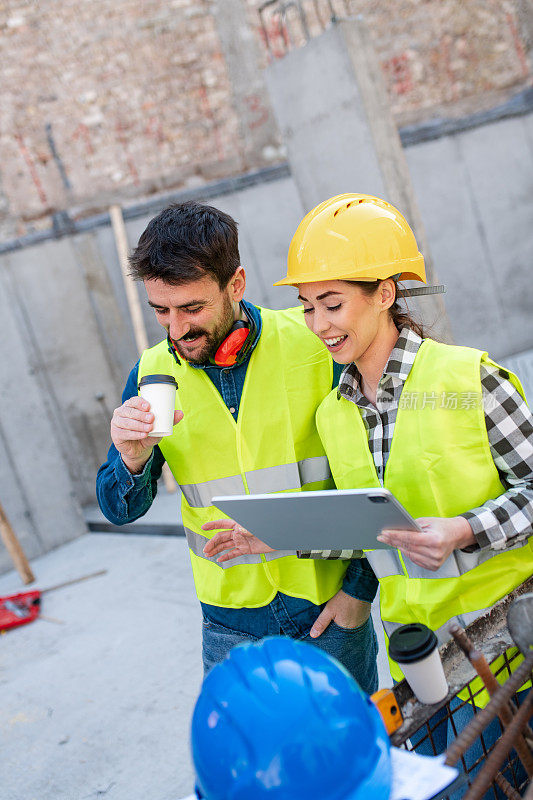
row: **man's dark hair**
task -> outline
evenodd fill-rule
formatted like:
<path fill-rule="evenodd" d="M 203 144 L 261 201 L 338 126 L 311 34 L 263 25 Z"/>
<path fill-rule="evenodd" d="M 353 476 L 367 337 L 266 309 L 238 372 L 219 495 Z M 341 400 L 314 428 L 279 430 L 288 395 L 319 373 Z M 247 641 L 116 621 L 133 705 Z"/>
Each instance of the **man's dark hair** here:
<path fill-rule="evenodd" d="M 207 275 L 214 278 L 223 290 L 240 264 L 237 225 L 231 216 L 213 207 L 194 202 L 171 204 L 149 222 L 129 260 L 131 276 L 136 280 L 159 279 L 171 285 L 182 285 L 202 278 Z"/>

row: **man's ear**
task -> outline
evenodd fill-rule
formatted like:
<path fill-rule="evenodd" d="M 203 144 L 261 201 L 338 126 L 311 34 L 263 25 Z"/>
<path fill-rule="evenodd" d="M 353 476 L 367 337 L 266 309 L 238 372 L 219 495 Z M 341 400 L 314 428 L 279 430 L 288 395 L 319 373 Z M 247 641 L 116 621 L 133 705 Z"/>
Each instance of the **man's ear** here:
<path fill-rule="evenodd" d="M 230 299 L 235 302 L 240 302 L 243 298 L 246 286 L 246 274 L 243 266 L 238 266 L 229 283 Z"/>
<path fill-rule="evenodd" d="M 379 288 L 382 308 L 387 309 L 393 305 L 396 299 L 396 285 L 392 278 L 387 278 L 382 281 Z"/>

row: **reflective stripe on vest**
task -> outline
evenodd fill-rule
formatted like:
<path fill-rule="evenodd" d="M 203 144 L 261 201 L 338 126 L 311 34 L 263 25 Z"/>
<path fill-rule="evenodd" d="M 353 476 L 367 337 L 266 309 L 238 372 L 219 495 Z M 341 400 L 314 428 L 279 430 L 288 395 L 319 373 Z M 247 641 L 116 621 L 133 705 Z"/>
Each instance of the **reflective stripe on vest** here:
<path fill-rule="evenodd" d="M 307 458 L 298 462 L 298 466 L 300 478 L 302 485 L 310 484 L 321 481 L 328 481 L 331 477 L 331 472 L 326 455 L 321 457 Z"/>
<path fill-rule="evenodd" d="M 207 557 L 203 552 L 203 548 L 210 539 L 187 528 L 184 528 L 189 548 L 195 555 L 208 561 L 215 563 L 223 569 L 243 564 L 257 564 L 261 563 L 261 556 L 254 554 L 237 557 L 229 561 L 218 563 L 217 560 L 220 554 L 212 557 Z"/>
<path fill-rule="evenodd" d="M 492 606 L 474 611 L 464 613 L 459 615 L 453 616 L 446 621 L 442 626 L 434 631 L 437 636 L 439 646 L 451 640 L 452 637 L 448 630 L 449 626 L 452 622 L 456 623 L 465 628 L 481 616 L 490 610 Z M 384 629 L 388 637 L 404 623 L 400 623 L 384 620 L 382 620 Z"/>
<path fill-rule="evenodd" d="M 326 456 L 320 456 L 301 460 L 294 464 L 288 464 L 251 471 L 245 473 L 246 480 L 250 494 L 259 494 L 284 491 L 289 489 L 298 490 L 304 485 L 329 479 L 331 474 Z M 181 490 L 190 507 L 207 507 L 211 505 L 212 498 L 217 496 L 242 495 L 246 493 L 245 484 L 240 474 L 198 484 L 180 485 Z"/>
<path fill-rule="evenodd" d="M 386 550 L 364 551 L 367 559 L 376 575 L 379 579 L 396 575 L 401 576 L 406 576 L 413 579 L 433 580 L 445 578 L 457 578 L 489 560 L 502 551 L 489 549 L 487 550 L 480 550 L 469 553 L 462 551 L 454 551 L 446 560 L 439 569 L 434 571 L 426 569 L 416 564 L 397 550 Z M 514 551 L 524 547 L 529 547 L 529 538 L 521 538 L 515 544 L 506 548 L 505 552 Z"/>
<path fill-rule="evenodd" d="M 221 512 L 211 504 L 213 496 L 331 488 L 330 470 L 315 424 L 316 408 L 332 387 L 332 363 L 325 347 L 306 327 L 301 308 L 275 312 L 263 309 L 261 336 L 250 358 L 236 421 L 232 416 L 214 385 L 204 370 L 196 369 L 185 363 L 176 364 L 164 342 L 144 352 L 139 365 L 139 378 L 153 372 L 173 375 L 178 383 L 176 406 L 185 414 L 171 436 L 162 439 L 158 445 L 182 490 L 182 518 L 187 534 L 196 589 L 199 599 L 209 604 L 235 608 L 264 606 L 279 592 L 306 599 L 318 605 L 330 599 L 340 588 L 348 562 L 321 561 L 297 558 L 294 552 L 279 552 L 222 562 L 205 558 L 203 548 L 207 539 L 201 525 L 221 518 Z"/>
<path fill-rule="evenodd" d="M 196 556 L 215 563 L 223 569 L 238 565 L 247 564 L 258 564 L 262 562 L 261 555 L 255 554 L 251 554 L 234 558 L 230 561 L 219 563 L 217 560 L 220 554 L 212 557 L 209 557 L 204 554 L 203 549 L 209 540 L 209 538 L 201 534 L 196 533 L 188 528 L 184 528 L 188 545 L 190 549 Z M 275 551 L 270 553 L 265 554 L 266 561 L 272 561 L 277 559 L 295 555 L 295 551 Z"/>
<path fill-rule="evenodd" d="M 265 554 L 265 559 L 267 562 L 274 561 L 281 558 L 285 558 L 290 556 L 294 557 L 296 555 L 295 551 L 283 550 L 276 550 Z"/>
<path fill-rule="evenodd" d="M 387 550 L 365 551 L 365 555 L 375 574 L 379 578 L 397 575 L 404 575 L 405 573 L 397 550 Z"/>
<path fill-rule="evenodd" d="M 211 506 L 212 497 L 218 496 L 235 495 L 242 495 L 246 493 L 241 474 L 237 475 L 196 484 L 190 484 L 180 485 L 180 488 L 190 507 L 201 508 Z"/>

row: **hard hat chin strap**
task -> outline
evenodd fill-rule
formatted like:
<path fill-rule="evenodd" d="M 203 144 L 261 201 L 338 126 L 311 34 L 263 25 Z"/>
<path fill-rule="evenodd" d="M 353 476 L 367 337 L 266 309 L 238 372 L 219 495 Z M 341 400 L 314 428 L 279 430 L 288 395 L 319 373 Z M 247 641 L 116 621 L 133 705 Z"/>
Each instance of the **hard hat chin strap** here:
<path fill-rule="evenodd" d="M 409 297 L 431 295 L 444 293 L 448 290 L 445 285 L 434 285 L 432 286 L 427 286 L 417 287 L 409 289 L 400 289 L 400 295 L 399 300 L 403 297 Z"/>
<path fill-rule="evenodd" d="M 399 293 L 398 299 L 405 297 L 425 296 L 444 293 L 448 290 L 445 285 L 440 285 L 426 286 L 404 289 L 397 285 L 400 277 L 401 273 L 397 273 L 391 276 L 397 286 Z"/>

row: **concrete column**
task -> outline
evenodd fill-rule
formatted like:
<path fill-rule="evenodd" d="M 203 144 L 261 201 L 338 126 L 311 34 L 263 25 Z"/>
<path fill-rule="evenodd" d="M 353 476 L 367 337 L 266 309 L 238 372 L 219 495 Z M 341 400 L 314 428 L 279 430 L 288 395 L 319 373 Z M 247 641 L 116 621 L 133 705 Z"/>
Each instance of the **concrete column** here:
<path fill-rule="evenodd" d="M 0 397 L 4 411 L 0 421 L 0 495 L 7 515 L 28 558 L 35 557 L 86 532 L 87 528 L 76 498 L 63 443 L 57 429 L 57 409 L 49 392 L 33 346 L 32 335 L 21 307 L 10 271 L 3 264 L 0 273 L 0 317 L 2 325 L 3 356 L 0 360 Z M 13 567 L 4 549 L 0 547 L 0 574 Z M 84 330 L 73 333 L 74 344 L 76 333 L 82 338 Z M 57 386 L 59 394 L 63 387 Z"/>
<path fill-rule="evenodd" d="M 425 257 L 428 283 L 438 283 L 400 138 L 390 110 L 389 101 L 380 66 L 362 18 L 353 18 L 335 22 L 326 32 L 267 68 L 266 78 L 274 109 L 287 150 L 292 173 L 299 190 L 304 208 L 308 210 L 333 195 L 351 191 L 372 194 L 388 200 L 402 211 L 415 231 L 419 246 Z M 442 296 L 423 297 L 419 304 L 419 313 L 439 337 L 451 342 L 452 337 Z"/>
<path fill-rule="evenodd" d="M 263 74 L 259 65 L 259 52 L 253 29 L 249 24 L 247 18 L 247 4 L 242 0 L 212 0 L 211 11 L 215 19 L 233 93 L 233 102 L 239 121 L 246 154 L 255 154 L 255 165 L 259 155 L 266 165 L 278 158 L 280 139 Z M 245 164 L 246 169 L 251 165 Z"/>

